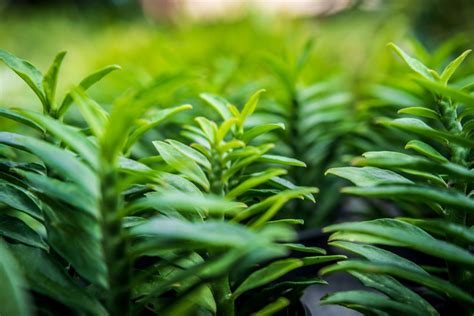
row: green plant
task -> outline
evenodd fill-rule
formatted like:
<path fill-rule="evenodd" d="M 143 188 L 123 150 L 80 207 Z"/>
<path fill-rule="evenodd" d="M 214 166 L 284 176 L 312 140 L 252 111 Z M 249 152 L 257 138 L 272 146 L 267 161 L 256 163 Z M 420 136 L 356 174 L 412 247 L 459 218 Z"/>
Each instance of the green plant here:
<path fill-rule="evenodd" d="M 324 198 L 316 205 L 299 200 L 293 207 L 293 212 L 291 216 L 304 219 L 308 228 L 321 226 L 328 221 L 329 217 L 337 215 L 333 211 L 339 202 L 341 183 L 338 179 L 324 177 L 324 171 L 340 162 L 337 158 L 344 155 L 347 150 L 345 142 L 357 125 L 357 120 L 351 107 L 352 95 L 346 88 L 345 81 L 342 77 L 325 78 L 321 80 L 310 79 L 310 85 L 305 82 L 303 74 L 309 68 L 309 62 L 314 50 L 312 40 L 308 40 L 296 56 L 289 53 L 283 56 L 265 55 L 265 62 L 270 70 L 275 91 L 279 91 L 274 100 L 266 104 L 259 111 L 263 121 L 271 122 L 277 120 L 285 123 L 285 130 L 277 131 L 277 141 L 282 144 L 276 149 L 277 153 L 302 160 L 308 168 L 292 168 L 289 172 L 290 178 L 297 183 L 309 186 L 317 186 L 321 188 L 320 196 Z"/>
<path fill-rule="evenodd" d="M 474 256 L 471 251 L 473 243 L 474 203 L 471 197 L 474 174 L 472 170 L 472 110 L 474 106 L 474 98 L 470 93 L 471 85 L 461 86 L 449 84 L 451 78 L 470 51 L 466 51 L 446 66 L 441 73 L 429 68 L 394 45 L 390 45 L 416 75 L 412 80 L 431 95 L 431 99 L 422 106 L 407 106 L 397 111 L 405 117 L 394 119 L 381 118 L 378 122 L 389 128 L 387 133 L 405 132 L 413 138 L 405 145 L 407 152 L 383 151 L 367 152 L 352 162 L 357 166 L 328 169 L 327 173 L 347 179 L 354 183 L 355 187 L 344 188 L 343 192 L 357 196 L 395 200 L 409 217 L 336 224 L 326 227 L 324 231 L 333 233 L 330 237 L 330 245 L 355 254 L 360 258 L 341 262 L 323 269 L 322 275 L 344 270 L 357 278 L 366 286 L 375 289 L 377 293 L 365 291 L 350 291 L 331 294 L 322 299 L 323 304 L 338 304 L 349 307 L 370 315 L 436 315 L 443 313 L 473 314 L 474 306 Z M 373 245 L 391 246 L 388 250 Z M 411 249 L 412 253 L 399 249 Z"/>
<path fill-rule="evenodd" d="M 257 141 L 258 137 L 263 136 L 272 130 L 284 128 L 283 124 L 265 124 L 247 128 L 245 123 L 255 110 L 262 90 L 252 96 L 240 110 L 221 97 L 206 93 L 200 96 L 221 116 L 222 123 L 218 124 L 203 117 L 199 117 L 195 119 L 199 127 L 186 126 L 182 134 L 193 141 L 192 145 L 188 146 L 175 140 L 157 141 L 153 143 L 160 154 L 158 157 L 147 157 L 142 161 L 156 163 L 162 159 L 171 170 L 187 177 L 199 186 L 201 191 L 208 192 L 225 199 L 247 204 L 249 208 L 234 214 L 228 214 L 231 223 L 240 223 L 257 232 L 282 224 L 301 225 L 303 220 L 295 219 L 279 218 L 278 214 L 288 201 L 297 198 L 303 198 L 315 201 L 311 194 L 317 191 L 313 188 L 299 187 L 281 177 L 288 172 L 281 167 L 305 167 L 304 163 L 295 159 L 267 153 L 274 147 L 272 143 Z M 249 272 L 240 272 L 225 275 L 211 284 L 217 303 L 223 309 L 218 311 L 223 315 L 233 315 L 235 311 L 234 303 L 240 306 L 237 314 L 246 315 L 254 312 L 256 308 L 270 308 L 275 312 L 290 302 L 295 303 L 309 284 L 316 284 L 324 281 L 314 277 L 303 279 L 286 278 L 282 283 L 271 282 L 299 267 L 323 263 L 344 258 L 340 256 L 320 256 L 326 253 L 321 249 L 293 243 L 284 243 L 281 247 L 304 254 L 301 258 L 290 258 L 275 260 L 259 269 Z M 245 297 L 245 303 L 239 304 L 239 297 L 246 292 L 259 287 L 260 294 Z M 220 255 L 220 251 L 208 253 L 210 261 L 215 255 Z M 216 220 L 225 220 L 223 214 L 217 216 Z"/>
<path fill-rule="evenodd" d="M 267 154 L 273 144 L 250 145 L 253 139 L 275 128 L 282 128 L 281 124 L 260 125 L 248 130 L 244 125 L 247 118 L 254 112 L 260 91 L 240 111 L 222 98 L 207 94 L 203 96 L 225 120 L 219 125 L 205 118 L 197 118 L 200 128 L 189 126 L 184 134 L 197 142 L 191 147 L 174 140 L 153 142 L 160 155 L 133 160 L 132 148 L 144 134 L 175 114 L 188 109 L 188 105 L 164 109 L 151 109 L 161 85 L 160 79 L 141 89 L 129 91 L 115 101 L 109 114 L 84 91 L 117 66 L 110 66 L 86 78 L 58 104 L 54 99 L 58 74 L 65 53 L 59 54 L 45 75 L 29 63 L 1 50 L 0 58 L 31 87 L 43 105 L 43 114 L 29 110 L 1 108 L 0 115 L 32 129 L 23 134 L 1 131 L 0 136 L 1 235 L 20 268 L 17 273 L 6 260 L 0 275 L 3 295 L 17 298 L 15 308 L 28 315 L 19 283 L 32 293 L 35 311 L 40 314 L 142 315 L 149 311 L 162 315 L 196 314 L 200 315 L 265 314 L 273 313 L 297 302 L 302 290 L 310 284 L 325 282 L 317 277 L 301 280 L 289 276 L 279 283 L 280 278 L 301 267 L 340 259 L 344 256 L 324 256 L 324 250 L 296 243 L 292 225 L 301 224 L 299 220 L 273 218 L 288 200 L 299 198 L 313 199 L 314 188 L 299 187 L 280 177 L 287 172 L 281 168 L 269 168 L 268 165 L 304 165 L 298 160 Z M 82 129 L 64 121 L 65 113 L 74 103 L 82 117 Z M 252 306 L 243 304 L 235 311 L 239 296 L 257 288 L 262 293 Z M 287 258 L 291 251 L 312 255 L 299 258 Z"/>

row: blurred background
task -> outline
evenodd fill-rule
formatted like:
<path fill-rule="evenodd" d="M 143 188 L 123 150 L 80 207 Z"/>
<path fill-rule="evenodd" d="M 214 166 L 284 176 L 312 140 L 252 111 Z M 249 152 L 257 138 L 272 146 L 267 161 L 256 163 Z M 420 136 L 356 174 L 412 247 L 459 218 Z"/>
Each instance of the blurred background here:
<path fill-rule="evenodd" d="M 439 0 L 423 1 L 401 0 L 133 0 L 0 0 L 0 47 L 24 58 L 45 69 L 57 51 L 67 50 L 68 54 L 61 82 L 65 88 L 92 70 L 110 63 L 119 63 L 124 69 L 104 83 L 101 89 L 93 92 L 99 100 L 105 101 L 129 86 L 144 82 L 163 73 L 181 71 L 199 80 L 200 90 L 211 90 L 232 96 L 240 94 L 235 88 L 263 79 L 268 73 L 262 60 L 262 54 L 284 55 L 297 51 L 308 38 L 314 38 L 316 43 L 309 64 L 302 75 L 304 80 L 310 81 L 342 73 L 349 78 L 349 84 L 357 86 L 374 76 L 385 76 L 393 60 L 384 45 L 390 41 L 398 42 L 407 38 L 416 38 L 429 48 L 454 35 L 465 34 L 461 40 L 472 42 L 474 2 L 467 0 Z M 0 105 L 7 103 L 30 107 L 31 97 L 20 81 L 0 65 Z"/>

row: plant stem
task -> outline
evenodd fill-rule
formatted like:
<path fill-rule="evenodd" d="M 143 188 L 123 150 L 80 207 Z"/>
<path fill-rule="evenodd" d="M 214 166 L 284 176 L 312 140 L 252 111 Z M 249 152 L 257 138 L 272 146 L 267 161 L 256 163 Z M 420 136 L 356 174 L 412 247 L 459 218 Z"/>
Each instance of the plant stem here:
<path fill-rule="evenodd" d="M 101 197 L 100 207 L 102 218 L 102 232 L 103 236 L 102 245 L 106 264 L 108 272 L 108 292 L 106 298 L 106 308 L 111 316 L 120 315 L 128 315 L 130 307 L 130 291 L 129 287 L 130 281 L 130 264 L 127 258 L 127 242 L 123 235 L 122 225 L 120 217 L 118 216 L 121 204 L 120 193 L 117 188 L 118 184 L 118 175 L 116 170 L 112 164 L 104 162 L 101 169 Z"/>
<path fill-rule="evenodd" d="M 300 103 L 297 97 L 296 93 L 292 93 L 291 98 L 291 111 L 289 121 L 289 131 L 290 133 L 289 142 L 288 142 L 292 151 L 293 157 L 298 158 L 302 158 L 302 150 L 300 146 L 301 141 L 300 134 L 298 127 L 300 118 L 299 117 L 300 107 Z M 299 172 L 299 170 L 293 169 L 293 176 L 296 183 L 300 184 L 302 179 L 302 173 Z"/>
<path fill-rule="evenodd" d="M 212 286 L 214 294 L 216 299 L 217 311 L 217 316 L 235 316 L 235 311 L 234 302 L 232 298 L 232 293 L 230 288 L 228 275 L 220 278 L 215 281 Z"/>
<path fill-rule="evenodd" d="M 443 125 L 451 133 L 455 135 L 461 135 L 463 127 L 457 118 L 457 109 L 455 105 L 450 102 L 440 101 L 438 103 Z M 474 289 L 473 283 L 474 279 L 473 273 L 465 268 L 464 266 L 452 263 L 447 264 L 451 280 L 462 287 L 468 289 L 472 293 Z M 451 161 L 462 166 L 467 166 L 466 158 L 468 158 L 469 150 L 456 144 L 450 143 L 449 146 L 451 153 Z M 465 211 L 453 210 L 449 210 L 448 214 L 449 218 L 452 222 L 466 226 L 467 214 Z M 453 180 L 452 186 L 456 189 L 465 194 L 467 188 L 465 183 L 459 183 Z M 453 240 L 455 243 L 467 246 L 463 240 Z"/>
<path fill-rule="evenodd" d="M 235 312 L 234 302 L 232 298 L 232 294 L 229 281 L 229 275 L 227 274 L 215 280 L 211 285 L 216 302 L 217 312 L 217 316 L 234 316 Z M 211 153 L 211 164 L 212 168 L 209 175 L 210 189 L 211 193 L 221 196 L 225 196 L 226 186 L 222 179 L 223 172 L 225 167 L 222 162 L 224 157 L 216 150 L 212 148 Z M 211 252 L 210 255 L 218 255 L 222 252 L 218 251 L 216 252 Z M 217 219 L 224 221 L 224 214 Z"/>

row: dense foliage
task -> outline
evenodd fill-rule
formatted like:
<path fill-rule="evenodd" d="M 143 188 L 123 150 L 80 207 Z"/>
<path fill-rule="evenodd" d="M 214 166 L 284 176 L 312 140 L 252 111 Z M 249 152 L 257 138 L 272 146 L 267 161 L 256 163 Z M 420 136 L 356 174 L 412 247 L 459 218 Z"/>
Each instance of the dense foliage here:
<path fill-rule="evenodd" d="M 222 118 L 219 124 L 204 117 L 196 117 L 197 126 L 186 126 L 183 135 L 192 140 L 192 147 L 173 139 L 153 141 L 159 155 L 133 159 L 132 146 L 148 131 L 172 116 L 192 106 L 186 105 L 160 110 L 150 110 L 154 95 L 161 87 L 160 79 L 137 91 L 130 91 L 116 101 L 109 113 L 87 95 L 85 90 L 118 67 L 109 66 L 88 76 L 59 103 L 54 102 L 59 69 L 66 53 L 59 53 L 45 75 L 27 62 L 2 50 L 0 58 L 32 88 L 42 104 L 43 113 L 17 109 L 2 109 L 0 114 L 35 130 L 35 136 L 6 132 L 0 132 L 2 148 L 2 200 L 7 212 L 2 215 L 2 236 L 6 237 L 9 250 L 22 270 L 34 297 L 37 313 L 54 313 L 67 310 L 97 315 L 142 314 L 144 309 L 171 315 L 186 313 L 191 310 L 200 315 L 233 315 L 240 296 L 259 287 L 260 294 L 252 305 L 243 305 L 238 314 L 275 312 L 297 301 L 306 285 L 326 282 L 315 276 L 301 280 L 291 276 L 280 282 L 273 282 L 295 269 L 344 258 L 339 255 L 326 256 L 323 249 L 298 244 L 291 226 L 302 224 L 300 219 L 274 218 L 287 201 L 297 198 L 314 199 L 315 188 L 297 186 L 284 178 L 286 167 L 305 167 L 302 161 L 268 153 L 275 145 L 267 142 L 251 145 L 255 139 L 273 130 L 284 128 L 283 124 L 262 124 L 246 129 L 245 123 L 255 110 L 262 90 L 254 94 L 240 110 L 221 97 L 209 94 L 201 95 Z M 62 119 L 72 104 L 76 105 L 87 126 L 82 128 L 63 123 Z M 20 297 L 5 308 L 5 314 L 19 313 L 24 304 Z M 288 257 L 291 251 L 303 254 L 297 258 Z M 5 298 L 12 296 L 13 292 L 3 292 Z M 10 291 L 18 291 L 18 283 Z"/>
<path fill-rule="evenodd" d="M 41 19 L 29 21 L 0 28 L 3 46 L 44 66 L 46 53 L 70 44 L 69 35 L 77 40 L 68 62 L 65 51 L 58 53 L 46 71 L 4 50 L 0 50 L 0 255 L 0 315 L 311 315 L 300 299 L 308 287 L 327 293 L 327 275 L 338 272 L 354 277 L 362 284 L 356 289 L 328 294 L 318 304 L 336 304 L 369 315 L 471 315 L 474 311 L 474 219 L 472 155 L 474 120 L 473 74 L 464 37 L 458 35 L 435 49 L 428 49 L 406 32 L 406 24 L 398 17 L 351 16 L 353 37 L 348 38 L 344 19 L 320 22 L 326 31 L 311 37 L 316 23 L 288 22 L 283 30 L 261 18 L 252 17 L 227 24 L 183 24 L 179 27 L 111 24 L 103 32 L 90 32 L 89 26 L 56 19 L 50 26 Z M 49 39 L 32 37 L 22 42 L 7 35 L 41 27 L 52 32 Z M 100 68 L 79 80 L 74 79 L 94 68 Z M 402 43 L 403 49 L 393 44 L 385 45 L 390 40 Z M 371 35 L 371 44 L 359 45 Z M 112 61 L 122 65 L 102 66 Z M 36 45 L 45 47 L 39 55 Z"/>
<path fill-rule="evenodd" d="M 341 304 L 368 314 L 438 315 L 444 313 L 471 314 L 473 310 L 473 270 L 474 256 L 471 252 L 473 241 L 473 202 L 471 198 L 473 175 L 471 149 L 474 143 L 471 136 L 472 110 L 474 99 L 469 92 L 471 86 L 448 85 L 451 78 L 471 50 L 466 51 L 447 65 L 441 73 L 427 67 L 395 45 L 390 45 L 417 76 L 411 79 L 430 95 L 428 101 L 419 106 L 405 106 L 398 111 L 403 117 L 394 119 L 380 118 L 379 123 L 390 128 L 389 133 L 406 132 L 411 138 L 405 145 L 405 151 L 369 151 L 353 161 L 354 167 L 342 167 L 329 169 L 327 173 L 348 179 L 357 186 L 342 189 L 345 193 L 358 196 L 396 200 L 406 216 L 394 219 L 382 218 L 369 221 L 336 224 L 326 227 L 325 231 L 332 233 L 329 244 L 355 254 L 357 258 L 324 268 L 323 274 L 346 270 L 366 286 L 381 292 L 357 291 L 341 292 L 329 295 L 322 300 L 326 304 Z M 397 248 L 408 248 L 415 252 L 399 252 Z M 417 287 L 402 284 L 399 280 L 409 281 Z M 388 250 L 373 245 L 392 246 Z"/>

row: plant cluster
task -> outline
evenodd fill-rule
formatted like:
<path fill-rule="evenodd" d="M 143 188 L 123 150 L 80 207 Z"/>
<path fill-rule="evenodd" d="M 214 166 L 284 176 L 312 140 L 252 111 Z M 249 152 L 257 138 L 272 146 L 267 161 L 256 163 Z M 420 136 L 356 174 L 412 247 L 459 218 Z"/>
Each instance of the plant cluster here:
<path fill-rule="evenodd" d="M 405 215 L 397 218 L 382 218 L 369 221 L 336 224 L 326 227 L 324 231 L 332 233 L 329 245 L 336 247 L 357 255 L 357 257 L 325 268 L 321 274 L 345 271 L 357 278 L 366 286 L 378 291 L 350 291 L 330 294 L 321 301 L 326 304 L 340 304 L 371 315 L 399 314 L 412 315 L 437 315 L 444 313 L 472 314 L 473 308 L 473 269 L 474 257 L 472 253 L 473 237 L 473 201 L 471 197 L 473 175 L 471 149 L 474 143 L 471 134 L 472 114 L 474 99 L 470 93 L 471 85 L 461 86 L 448 85 L 451 78 L 471 50 L 466 51 L 447 65 L 440 74 L 394 45 L 390 45 L 416 75 L 412 80 L 429 95 L 429 101 L 419 106 L 404 106 L 398 112 L 403 117 L 394 119 L 380 118 L 379 123 L 390 128 L 389 133 L 404 132 L 411 138 L 405 145 L 405 151 L 369 151 L 353 161 L 354 166 L 330 169 L 326 172 L 349 180 L 356 186 L 344 188 L 343 192 L 357 196 L 395 200 Z M 399 281 L 409 281 L 417 287 L 408 286 Z M 402 252 L 399 248 L 412 250 L 414 252 Z M 386 250 L 379 246 L 390 246 Z"/>
<path fill-rule="evenodd" d="M 41 102 L 44 113 L 18 109 L 1 109 L 0 115 L 30 128 L 30 132 L 21 134 L 4 131 L 0 133 L 2 163 L 1 176 L 3 213 L 1 234 L 5 240 L 1 250 L 7 254 L 1 282 L 12 286 L 2 291 L 2 301 L 9 301 L 2 308 L 2 314 L 11 315 L 70 313 L 100 315 L 141 315 L 150 311 L 160 315 L 196 314 L 201 315 L 270 314 L 298 301 L 303 289 L 311 284 L 326 283 L 316 275 L 302 280 L 288 273 L 298 268 L 346 258 L 340 255 L 325 255 L 324 249 L 299 245 L 292 226 L 302 224 L 302 220 L 275 217 L 288 201 L 299 198 L 314 200 L 315 188 L 298 186 L 284 178 L 289 166 L 305 167 L 302 161 L 268 153 L 275 145 L 265 142 L 253 145 L 255 139 L 273 130 L 283 128 L 283 124 L 261 124 L 248 129 L 245 124 L 256 108 L 261 91 L 255 93 L 240 110 L 221 97 L 209 94 L 201 95 L 221 117 L 218 123 L 203 117 L 195 118 L 197 125 L 184 126 L 182 134 L 193 142 L 190 146 L 175 139 L 157 140 L 152 143 L 158 152 L 156 156 L 132 157 L 132 147 L 144 134 L 172 116 L 191 107 L 187 105 L 159 110 L 150 108 L 161 86 L 159 80 L 136 91 L 130 91 L 116 101 L 109 112 L 87 95 L 86 90 L 118 67 L 109 66 L 86 77 L 57 104 L 55 96 L 59 70 L 65 53 L 59 53 L 45 75 L 29 63 L 2 50 L 0 58 L 30 86 Z M 75 126 L 64 122 L 64 116 L 74 103 L 86 126 Z M 239 298 L 254 289 L 259 289 L 251 304 L 245 304 L 236 312 Z M 28 298 L 24 288 L 32 292 L 33 307 L 24 303 Z M 18 275 L 16 263 L 23 272 Z"/>
<path fill-rule="evenodd" d="M 157 101 L 164 90 L 179 81 L 180 74 L 164 75 L 142 86 L 128 89 L 109 105 L 96 102 L 87 90 L 120 67 L 113 64 L 88 75 L 57 101 L 58 75 L 66 52 L 58 53 L 45 75 L 28 62 L 0 49 L 0 59 L 30 87 L 41 104 L 42 112 L 16 108 L 0 108 L 0 118 L 16 124 L 16 129 L 2 127 L 0 134 L 0 298 L 0 315 L 274 315 L 305 315 L 299 300 L 307 286 L 327 284 L 320 276 L 344 270 L 370 289 L 338 292 L 323 297 L 322 304 L 338 304 L 369 315 L 439 315 L 454 311 L 465 316 L 474 312 L 474 217 L 472 157 L 474 121 L 474 98 L 469 76 L 453 81 L 470 50 L 465 52 L 437 72 L 395 45 L 390 45 L 415 75 L 365 87 L 371 99 L 355 108 L 352 94 L 338 77 L 303 85 L 300 80 L 313 46 L 310 40 L 298 54 L 282 57 L 264 56 L 272 75 L 269 84 L 276 94 L 260 101 L 266 90 L 260 89 L 247 98 L 249 87 L 239 88 L 237 99 L 246 99 L 239 107 L 216 93 L 200 93 L 198 116 L 191 105 L 165 106 Z M 350 208 L 355 200 L 377 208 L 389 208 L 394 217 L 333 224 L 323 228 L 329 235 L 330 255 L 325 249 L 301 243 L 297 232 L 306 221 L 319 227 L 335 217 L 338 207 Z M 432 57 L 418 47 L 426 63 L 442 65 L 453 45 L 448 44 Z M 234 64 L 230 72 L 217 79 L 218 90 L 223 91 Z M 348 197 L 343 199 L 338 191 L 348 180 L 355 185 L 341 189 Z M 352 166 L 342 166 L 348 158 L 367 152 L 352 160 Z M 314 194 L 318 193 L 316 186 L 322 187 L 316 207 Z"/>

